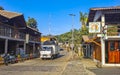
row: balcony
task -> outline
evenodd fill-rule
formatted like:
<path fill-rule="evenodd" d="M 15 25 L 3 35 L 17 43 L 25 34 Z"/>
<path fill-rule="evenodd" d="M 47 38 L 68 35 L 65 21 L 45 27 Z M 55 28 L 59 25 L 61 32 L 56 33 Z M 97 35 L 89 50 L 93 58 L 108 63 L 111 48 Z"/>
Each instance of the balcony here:
<path fill-rule="evenodd" d="M 4 36 L 17 39 L 25 39 L 25 34 L 21 32 L 19 32 L 17 28 L 7 25 L 0 25 L 0 36 Z"/>
<path fill-rule="evenodd" d="M 120 36 L 120 26 L 116 25 L 111 25 L 113 26 L 108 26 L 107 29 L 104 30 L 108 30 L 106 32 L 107 36 Z"/>
<path fill-rule="evenodd" d="M 39 37 L 33 36 L 30 35 L 30 41 L 40 42 L 40 41 Z"/>

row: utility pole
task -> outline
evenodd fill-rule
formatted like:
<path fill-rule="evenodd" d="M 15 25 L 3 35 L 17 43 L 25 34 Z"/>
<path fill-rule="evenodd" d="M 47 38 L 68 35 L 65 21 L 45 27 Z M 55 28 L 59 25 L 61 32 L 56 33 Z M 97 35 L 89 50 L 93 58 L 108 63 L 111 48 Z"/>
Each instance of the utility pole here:
<path fill-rule="evenodd" d="M 74 44 L 74 20 L 75 14 L 69 14 L 72 18 L 72 42 L 71 46 L 72 50 L 72 58 L 73 60 L 73 56 Z"/>

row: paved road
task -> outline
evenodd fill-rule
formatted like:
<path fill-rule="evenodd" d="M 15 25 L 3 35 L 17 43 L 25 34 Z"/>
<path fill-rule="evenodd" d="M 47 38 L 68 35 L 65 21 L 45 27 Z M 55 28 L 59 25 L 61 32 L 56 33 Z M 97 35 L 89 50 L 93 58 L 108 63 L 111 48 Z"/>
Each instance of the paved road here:
<path fill-rule="evenodd" d="M 84 73 L 85 71 L 82 64 L 77 63 L 79 64 L 77 64 L 73 61 L 69 61 L 71 57 L 72 53 L 70 52 L 62 51 L 60 56 L 57 58 L 53 60 L 42 60 L 39 58 L 31 60 L 30 60 L 23 62 L 19 63 L 6 66 L 1 66 L 0 69 L 0 75 L 86 75 L 86 73 Z M 76 64 L 75 66 L 72 64 Z"/>

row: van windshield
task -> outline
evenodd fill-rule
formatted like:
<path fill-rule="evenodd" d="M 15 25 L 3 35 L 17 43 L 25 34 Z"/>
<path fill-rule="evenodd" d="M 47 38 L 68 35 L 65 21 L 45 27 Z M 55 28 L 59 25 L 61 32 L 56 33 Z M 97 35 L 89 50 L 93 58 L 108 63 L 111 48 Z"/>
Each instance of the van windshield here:
<path fill-rule="evenodd" d="M 43 47 L 42 51 L 43 50 L 46 51 L 50 51 L 54 49 L 51 47 Z"/>

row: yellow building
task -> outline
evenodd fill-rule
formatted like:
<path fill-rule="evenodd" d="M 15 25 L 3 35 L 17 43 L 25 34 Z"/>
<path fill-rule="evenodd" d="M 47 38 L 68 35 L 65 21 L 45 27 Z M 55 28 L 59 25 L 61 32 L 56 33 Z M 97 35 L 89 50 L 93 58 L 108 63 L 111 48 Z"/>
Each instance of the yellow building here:
<path fill-rule="evenodd" d="M 54 40 L 55 42 L 56 38 L 52 36 L 43 36 L 42 35 L 41 40 L 42 43 L 48 40 L 48 41 L 53 40 Z"/>
<path fill-rule="evenodd" d="M 45 36 L 47 37 L 44 36 L 42 37 L 41 38 L 41 42 L 45 42 L 44 41 L 50 40 L 50 37 Z"/>

